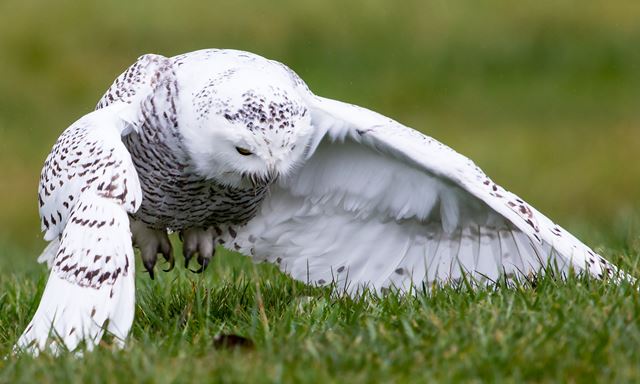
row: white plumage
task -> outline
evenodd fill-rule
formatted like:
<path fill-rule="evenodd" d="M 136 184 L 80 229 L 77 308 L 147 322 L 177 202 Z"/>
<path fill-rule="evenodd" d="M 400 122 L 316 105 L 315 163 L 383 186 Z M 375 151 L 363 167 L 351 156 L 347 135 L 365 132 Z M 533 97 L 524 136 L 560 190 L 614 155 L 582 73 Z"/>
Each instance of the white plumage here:
<path fill-rule="evenodd" d="M 36 353 L 48 347 L 74 349 L 82 339 L 92 348 L 106 330 L 123 341 L 130 329 L 134 310 L 133 250 L 130 229 L 151 277 L 158 252 L 173 263 L 172 251 L 166 238 L 167 229 L 183 233 L 186 264 L 195 253 L 204 271 L 216 242 L 260 261 L 271 261 L 295 278 L 317 286 L 334 283 L 337 290 L 355 293 L 366 287 L 374 290 L 419 288 L 457 280 L 464 274 L 488 284 L 504 275 L 514 278 L 537 273 L 550 262 L 565 272 L 571 269 L 598 277 L 628 278 L 592 250 L 510 192 L 493 183 L 473 162 L 437 141 L 375 112 L 313 95 L 300 78 L 284 65 L 249 53 L 227 50 L 203 50 L 171 58 L 146 54 L 120 76 L 98 104 L 98 110 L 83 117 L 63 133 L 46 162 L 40 183 L 40 211 L 46 240 L 52 241 L 39 260 L 48 262 L 52 271 L 39 308 L 16 346 Z"/>
<path fill-rule="evenodd" d="M 296 278 L 318 284 L 337 283 L 338 287 L 353 292 L 364 286 L 375 289 L 421 287 L 423 283 L 444 282 L 458 279 L 463 271 L 477 280 L 496 281 L 504 272 L 509 276 L 525 276 L 536 273 L 550 261 L 566 273 L 570 267 L 600 277 L 615 274 L 616 269 L 578 240 L 514 195 L 494 183 L 468 159 L 436 141 L 376 113 L 354 106 L 314 96 L 309 102 L 319 144 L 305 164 L 296 172 L 281 180 L 264 202 L 260 213 L 241 230 L 235 240 L 246 254 L 277 263 Z"/>

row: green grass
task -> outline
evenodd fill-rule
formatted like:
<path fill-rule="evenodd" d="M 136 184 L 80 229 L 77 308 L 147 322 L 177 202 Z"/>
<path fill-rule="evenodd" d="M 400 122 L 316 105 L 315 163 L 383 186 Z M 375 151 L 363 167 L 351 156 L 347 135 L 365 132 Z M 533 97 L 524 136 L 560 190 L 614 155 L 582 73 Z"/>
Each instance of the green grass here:
<path fill-rule="evenodd" d="M 530 381 L 541 382 L 637 382 L 640 378 L 640 294 L 637 286 L 611 284 L 586 278 L 570 277 L 567 282 L 543 277 L 536 284 L 470 291 L 462 287 L 442 287 L 428 294 L 353 298 L 332 296 L 327 290 L 315 289 L 293 281 L 268 265 L 253 265 L 245 258 L 223 251 L 204 276 L 198 276 L 179 268 L 152 281 L 143 272 L 138 272 L 136 318 L 125 350 L 117 350 L 106 343 L 80 359 L 68 354 L 55 358 L 44 354 L 38 358 L 10 356 L 0 362 L 0 382 L 231 382 L 278 382 L 282 381 L 343 382 L 442 382 L 459 381 L 512 382 Z M 6 355 L 34 312 L 45 281 L 43 273 L 34 272 L 30 279 L 0 274 L 0 355 Z M 251 339 L 254 347 L 214 347 L 214 337 L 219 334 L 235 334 Z M 637 274 L 637 248 L 604 253 Z"/>
<path fill-rule="evenodd" d="M 0 338 L 0 355 L 6 355 L 35 310 L 47 273 L 34 262 L 42 247 L 35 196 L 40 168 L 55 139 L 66 126 L 91 109 L 112 80 L 139 55 L 150 52 L 171 55 L 206 47 L 243 48 L 286 63 L 299 73 L 318 94 L 363 105 L 393 117 L 440 140 L 472 158 L 496 181 L 517 193 L 607 257 L 639 277 L 640 125 L 640 3 L 636 0 L 561 0 L 550 2 L 408 0 L 399 5 L 386 0 L 320 1 L 268 0 L 213 2 L 200 0 L 83 2 L 32 0 L 0 1 Z M 138 271 L 136 320 L 126 349 L 118 352 L 106 346 L 79 359 L 70 356 L 0 359 L 0 382 L 77 382 L 338 381 L 512 381 L 638 382 L 640 374 L 638 291 L 629 287 L 571 278 L 566 284 L 545 278 L 535 287 L 467 292 L 445 287 L 427 296 L 345 299 L 293 282 L 268 265 L 252 266 L 248 260 L 225 252 L 202 278 L 178 269 L 152 282 Z M 214 348 L 213 341 L 217 333 L 243 334 L 254 342 L 254 349 L 231 350 Z"/>

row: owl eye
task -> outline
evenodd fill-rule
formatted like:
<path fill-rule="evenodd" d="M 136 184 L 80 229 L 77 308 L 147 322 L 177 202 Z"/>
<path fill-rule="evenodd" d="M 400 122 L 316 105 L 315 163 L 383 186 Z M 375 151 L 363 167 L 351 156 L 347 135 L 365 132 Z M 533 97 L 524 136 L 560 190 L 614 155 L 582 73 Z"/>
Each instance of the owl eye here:
<path fill-rule="evenodd" d="M 250 150 L 240 147 L 235 147 L 238 153 L 244 156 L 248 156 L 253 154 Z"/>

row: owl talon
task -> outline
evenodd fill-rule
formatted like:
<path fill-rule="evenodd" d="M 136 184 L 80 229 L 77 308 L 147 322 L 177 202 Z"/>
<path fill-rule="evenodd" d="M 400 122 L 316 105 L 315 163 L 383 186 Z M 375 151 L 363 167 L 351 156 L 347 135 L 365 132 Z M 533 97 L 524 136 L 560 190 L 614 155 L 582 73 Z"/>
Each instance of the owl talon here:
<path fill-rule="evenodd" d="M 204 272 L 207 268 L 209 264 L 211 259 L 209 258 L 207 258 L 203 260 L 201 268 L 202 272 Z"/>
<path fill-rule="evenodd" d="M 162 254 L 163 258 L 169 263 L 169 268 L 163 270 L 167 272 L 173 269 L 175 262 L 172 247 L 167 235 L 166 231 L 148 228 L 142 222 L 131 220 L 131 230 L 133 237 L 133 245 L 140 249 L 144 267 L 149 273 L 151 279 L 155 279 L 154 269 L 157 259 L 158 253 Z"/>
<path fill-rule="evenodd" d="M 172 257 L 170 259 L 166 260 L 169 264 L 168 268 L 167 269 L 163 269 L 164 272 L 168 272 L 174 269 L 175 265 L 175 260 L 172 255 Z"/>
<path fill-rule="evenodd" d="M 214 242 L 214 233 L 213 229 L 204 230 L 202 229 L 191 228 L 180 232 L 180 235 L 183 240 L 183 252 L 185 259 L 185 268 L 194 273 L 200 273 L 204 272 L 215 253 Z M 190 261 L 196 253 L 198 262 L 201 266 L 199 269 L 195 270 L 189 268 Z"/>
<path fill-rule="evenodd" d="M 173 250 L 170 243 L 167 237 L 166 242 L 161 242 L 161 252 L 165 260 L 169 265 L 167 269 L 163 269 L 164 272 L 168 272 L 172 270 L 174 268 L 175 264 L 175 259 L 173 254 Z"/>
<path fill-rule="evenodd" d="M 195 251 L 189 251 L 185 249 L 183 252 L 184 253 L 185 263 L 184 265 L 186 269 L 189 269 L 189 265 L 190 261 L 192 258 Z"/>
<path fill-rule="evenodd" d="M 143 260 L 143 264 L 149 275 L 152 281 L 155 277 L 154 273 L 154 269 L 155 261 L 153 263 Z"/>
<path fill-rule="evenodd" d="M 198 261 L 201 265 L 201 267 L 197 270 L 188 269 L 192 272 L 198 274 L 200 274 L 204 272 L 208 266 L 211 259 L 210 258 L 206 258 L 202 259 L 201 257 L 198 257 Z"/>

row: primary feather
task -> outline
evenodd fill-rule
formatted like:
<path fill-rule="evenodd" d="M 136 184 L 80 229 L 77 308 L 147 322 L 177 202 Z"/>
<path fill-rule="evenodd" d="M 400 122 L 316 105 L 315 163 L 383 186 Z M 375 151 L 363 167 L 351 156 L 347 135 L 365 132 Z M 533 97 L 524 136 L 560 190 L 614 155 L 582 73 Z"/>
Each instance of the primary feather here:
<path fill-rule="evenodd" d="M 83 339 L 92 348 L 106 330 L 124 340 L 133 320 L 133 267 L 131 234 L 152 277 L 157 252 L 172 261 L 167 229 L 183 233 L 186 264 L 195 253 L 203 271 L 213 253 L 214 242 L 252 257 L 256 261 L 271 261 L 295 278 L 316 285 L 335 284 L 335 288 L 354 294 L 366 287 L 378 292 L 387 289 L 409 290 L 458 280 L 464 275 L 489 284 L 505 275 L 511 279 L 538 273 L 551 263 L 562 271 L 585 272 L 597 277 L 632 278 L 618 273 L 618 269 L 515 195 L 495 184 L 470 160 L 437 141 L 373 111 L 313 95 L 302 80 L 285 65 L 240 50 L 202 50 L 170 58 L 147 54 L 119 76 L 92 112 L 64 132 L 44 165 L 40 186 L 40 211 L 46 240 L 51 242 L 39 260 L 48 262 L 52 270 L 39 307 L 17 346 L 35 351 L 63 346 L 73 350 Z"/>

